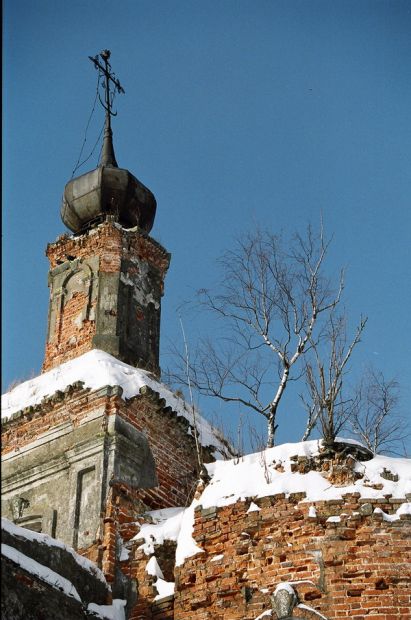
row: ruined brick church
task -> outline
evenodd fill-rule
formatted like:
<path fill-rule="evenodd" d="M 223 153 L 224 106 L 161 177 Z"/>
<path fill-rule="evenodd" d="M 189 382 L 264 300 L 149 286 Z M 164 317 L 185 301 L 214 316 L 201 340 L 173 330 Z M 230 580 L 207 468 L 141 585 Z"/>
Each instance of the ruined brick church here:
<path fill-rule="evenodd" d="M 24 618 L 113 618 L 106 610 L 113 599 L 124 601 L 124 617 L 132 619 L 252 620 L 263 617 L 392 620 L 411 618 L 411 515 L 405 507 L 411 499 L 411 488 L 403 484 L 402 469 L 392 470 L 381 479 L 360 472 L 359 460 L 365 472 L 370 455 L 357 453 L 349 460 L 330 462 L 304 452 L 263 465 L 272 468 L 271 484 L 287 470 L 305 479 L 314 473 L 342 492 L 331 499 L 325 496 L 308 502 L 305 490 L 231 494 L 207 496 L 221 481 L 220 461 L 209 466 L 208 474 L 200 464 L 235 456 L 226 440 L 198 415 L 196 424 L 191 408 L 161 382 L 159 354 L 161 301 L 170 255 L 150 234 L 156 214 L 156 197 L 130 171 L 117 167 L 111 130 L 110 87 L 122 88 L 110 70 L 108 51 L 91 60 L 99 65 L 106 87 L 106 123 L 99 167 L 66 183 L 61 210 L 62 221 L 70 231 L 48 245 L 50 299 L 45 357 L 41 375 L 5 394 L 2 436 L 2 513 L 14 526 L 7 526 L 4 542 L 20 551 L 6 557 L 8 588 L 18 592 L 3 617 L 20 618 L 17 598 L 25 602 Z M 78 579 L 79 600 L 52 603 L 52 586 L 20 559 L 29 556 L 63 576 L 66 560 L 38 556 L 35 547 L 48 543 L 53 550 L 53 538 L 61 552 L 85 557 L 101 570 L 110 587 L 96 595 L 100 609 L 84 604 L 94 586 L 80 593 L 82 577 Z M 180 553 L 178 536 L 160 525 L 178 519 L 186 532 Z M 16 525 L 32 532 L 27 543 Z M 202 458 L 199 463 L 196 435 L 200 438 Z M 227 467 L 241 467 L 237 460 L 228 462 Z"/>

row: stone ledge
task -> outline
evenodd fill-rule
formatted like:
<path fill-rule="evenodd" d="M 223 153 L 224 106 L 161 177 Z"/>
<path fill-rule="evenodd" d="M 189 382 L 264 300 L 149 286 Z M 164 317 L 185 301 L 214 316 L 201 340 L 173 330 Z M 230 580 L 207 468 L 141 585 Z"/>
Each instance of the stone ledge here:
<path fill-rule="evenodd" d="M 30 540 L 19 535 L 8 531 L 2 527 L 2 542 L 17 550 L 21 553 L 69 580 L 75 587 L 82 601 L 86 605 L 91 602 L 99 604 L 106 604 L 110 593 L 108 585 L 85 568 L 82 567 L 70 551 L 61 546 L 59 546 L 50 539 L 50 544 L 43 543 L 37 540 Z"/>

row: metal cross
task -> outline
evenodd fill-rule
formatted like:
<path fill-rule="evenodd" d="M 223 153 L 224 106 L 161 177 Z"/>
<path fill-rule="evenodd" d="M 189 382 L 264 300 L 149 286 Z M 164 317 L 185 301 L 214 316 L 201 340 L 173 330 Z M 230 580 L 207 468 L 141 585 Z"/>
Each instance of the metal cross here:
<path fill-rule="evenodd" d="M 89 56 L 89 58 L 95 66 L 95 68 L 100 70 L 105 79 L 105 102 L 103 102 L 99 96 L 100 101 L 108 114 L 108 116 L 115 116 L 117 113 L 112 112 L 111 107 L 112 103 L 110 99 L 110 83 L 114 84 L 114 92 L 122 93 L 124 94 L 125 92 L 119 81 L 111 71 L 111 67 L 109 60 L 111 54 L 110 50 L 103 50 L 100 55 L 104 62 L 104 67 L 99 60 L 99 54 L 93 57 Z"/>
<path fill-rule="evenodd" d="M 109 50 L 103 50 L 100 55 L 104 62 L 104 66 L 100 63 L 98 55 L 89 58 L 95 66 L 103 75 L 105 79 L 105 102 L 103 102 L 99 94 L 100 101 L 106 111 L 104 136 L 101 156 L 100 161 L 100 165 L 105 166 L 111 166 L 118 167 L 114 152 L 111 125 L 111 116 L 115 116 L 118 114 L 111 110 L 112 102 L 110 96 L 110 84 L 114 84 L 114 92 L 123 93 L 125 92 L 119 81 L 111 71 L 111 67 L 109 60 L 111 54 Z"/>

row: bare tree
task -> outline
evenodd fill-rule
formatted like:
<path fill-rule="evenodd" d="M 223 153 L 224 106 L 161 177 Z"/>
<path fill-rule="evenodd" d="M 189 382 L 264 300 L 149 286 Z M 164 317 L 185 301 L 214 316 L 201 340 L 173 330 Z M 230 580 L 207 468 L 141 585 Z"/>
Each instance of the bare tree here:
<path fill-rule="evenodd" d="M 399 414 L 398 407 L 400 392 L 399 384 L 394 378 L 387 380 L 382 372 L 370 367 L 366 372 L 357 389 L 356 405 L 349 418 L 349 425 L 355 436 L 373 452 L 397 454 L 402 454 L 403 450 L 397 448 L 409 434 L 406 430 L 408 426 Z"/>
<path fill-rule="evenodd" d="M 306 384 L 309 398 L 301 396 L 308 412 L 307 425 L 302 439 L 306 440 L 315 426 L 320 426 L 326 447 L 332 448 L 337 434 L 344 426 L 356 408 L 358 399 L 356 394 L 346 395 L 344 380 L 348 367 L 348 363 L 356 346 L 360 341 L 362 333 L 368 318 L 362 318 L 351 341 L 348 340 L 345 314 L 337 316 L 334 309 L 331 309 L 323 330 L 317 339 L 310 338 L 310 359 L 306 359 L 305 370 Z"/>
<path fill-rule="evenodd" d="M 222 279 L 217 293 L 203 290 L 199 293 L 201 305 L 222 319 L 224 327 L 224 339 L 218 344 L 214 341 L 204 340 L 200 342 L 189 369 L 191 383 L 203 394 L 215 397 L 225 402 L 238 403 L 265 417 L 267 422 L 267 446 L 274 446 L 278 407 L 289 381 L 301 375 L 293 369 L 310 346 L 320 316 L 335 307 L 339 303 L 343 287 L 343 272 L 339 275 L 334 287 L 325 275 L 324 268 L 330 241 L 326 240 L 322 227 L 317 235 L 308 227 L 304 236 L 298 234 L 288 241 L 281 236 L 259 231 L 247 235 L 238 240 L 234 249 L 225 253 L 221 259 Z M 184 367 L 184 356 L 180 357 L 180 369 L 169 374 L 171 378 L 185 384 L 187 371 L 181 372 Z"/>

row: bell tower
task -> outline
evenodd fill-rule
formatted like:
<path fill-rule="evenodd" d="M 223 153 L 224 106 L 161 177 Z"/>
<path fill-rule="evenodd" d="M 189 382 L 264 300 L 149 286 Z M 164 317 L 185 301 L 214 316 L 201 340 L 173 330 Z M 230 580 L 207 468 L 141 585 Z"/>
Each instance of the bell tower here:
<path fill-rule="evenodd" d="M 215 451 L 225 455 L 226 447 L 206 421 L 160 381 L 159 352 L 161 298 L 171 255 L 150 236 L 156 210 L 154 194 L 126 169 L 119 168 L 115 157 L 111 127 L 112 105 L 111 89 L 124 92 L 109 65 L 110 53 L 106 50 L 91 60 L 99 72 L 99 83 L 104 86 L 105 129 L 101 156 L 97 168 L 70 180 L 65 186 L 61 209 L 62 220 L 70 231 L 48 245 L 50 299 L 45 357 L 41 375 L 18 385 L 2 397 L 2 515 L 21 526 L 50 535 L 68 545 L 97 564 L 111 584 L 113 597 L 127 600 L 126 617 L 137 618 L 144 607 L 144 591 L 138 584 L 146 582 L 147 573 L 140 574 L 134 564 L 134 539 L 138 517 L 148 511 L 187 505 L 197 484 L 201 463 L 213 460 Z"/>
<path fill-rule="evenodd" d="M 92 349 L 100 349 L 128 364 L 160 374 L 159 361 L 160 313 L 165 277 L 171 257 L 162 246 L 149 236 L 156 214 L 156 201 L 152 192 L 127 170 L 118 167 L 114 151 L 111 125 L 112 107 L 112 91 L 120 93 L 125 92 L 110 68 L 110 51 L 106 50 L 99 55 L 90 59 L 99 72 L 105 93 L 104 101 L 100 100 L 105 109 L 105 129 L 100 162 L 97 168 L 70 180 L 65 186 L 61 209 L 62 221 L 73 234 L 62 236 L 54 243 L 48 245 L 46 253 L 50 262 L 49 283 L 50 295 L 46 349 L 43 373 Z"/>

